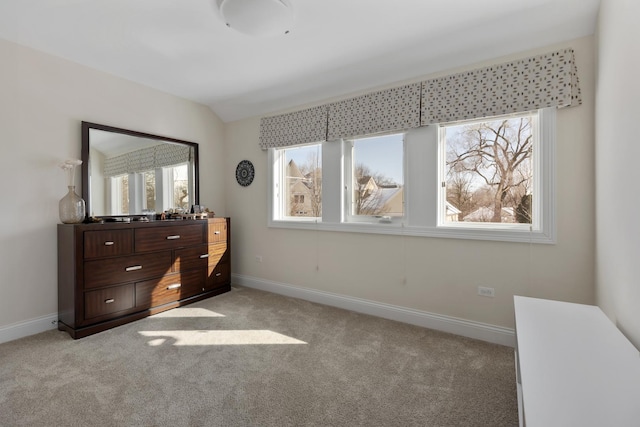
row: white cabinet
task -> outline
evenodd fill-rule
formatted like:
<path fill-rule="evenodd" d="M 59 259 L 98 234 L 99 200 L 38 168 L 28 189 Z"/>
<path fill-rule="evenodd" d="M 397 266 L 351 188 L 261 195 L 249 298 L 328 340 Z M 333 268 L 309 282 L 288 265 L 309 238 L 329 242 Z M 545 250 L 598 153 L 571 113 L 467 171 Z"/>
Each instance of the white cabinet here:
<path fill-rule="evenodd" d="M 640 426 L 640 353 L 615 326 L 598 307 L 594 306 L 514 296 L 516 328 L 516 358 L 521 424 L 530 427 Z"/>

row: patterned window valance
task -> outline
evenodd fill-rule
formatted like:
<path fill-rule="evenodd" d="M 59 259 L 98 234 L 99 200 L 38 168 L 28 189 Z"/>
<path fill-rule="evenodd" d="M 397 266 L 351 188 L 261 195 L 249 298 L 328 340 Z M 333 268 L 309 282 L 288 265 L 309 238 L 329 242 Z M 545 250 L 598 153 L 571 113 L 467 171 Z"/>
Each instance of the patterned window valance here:
<path fill-rule="evenodd" d="M 283 115 L 263 118 L 260 125 L 260 145 L 263 149 L 300 144 L 409 129 L 436 123 L 441 123 L 515 113 L 550 107 L 567 107 L 581 104 L 581 97 L 573 49 L 568 48 L 554 52 L 434 79 L 418 83 L 380 91 L 322 106 Z"/>
<path fill-rule="evenodd" d="M 109 177 L 133 173 L 138 173 L 153 170 L 157 168 L 181 164 L 190 161 L 192 156 L 190 147 L 184 145 L 172 144 L 162 144 L 156 146 L 138 150 L 121 155 L 105 159 L 104 166 L 104 176 Z"/>
<path fill-rule="evenodd" d="M 193 156 L 192 147 L 184 145 L 170 144 L 165 143 L 154 147 L 154 160 L 155 158 L 154 168 L 165 167 L 182 164 L 191 161 Z"/>
<path fill-rule="evenodd" d="M 541 108 L 574 106 L 581 104 L 581 98 L 573 49 L 566 49 L 555 52 L 430 80 L 422 82 L 421 125 L 440 123 L 527 111 Z"/>
<path fill-rule="evenodd" d="M 290 113 L 276 116 L 261 118 L 259 144 L 262 149 L 287 146 L 326 141 L 327 123 L 327 106 L 321 106 Z"/>
<path fill-rule="evenodd" d="M 420 126 L 420 83 L 403 86 L 376 92 L 334 103 L 329 105 L 327 139 L 332 140 L 370 134 L 415 128 Z"/>

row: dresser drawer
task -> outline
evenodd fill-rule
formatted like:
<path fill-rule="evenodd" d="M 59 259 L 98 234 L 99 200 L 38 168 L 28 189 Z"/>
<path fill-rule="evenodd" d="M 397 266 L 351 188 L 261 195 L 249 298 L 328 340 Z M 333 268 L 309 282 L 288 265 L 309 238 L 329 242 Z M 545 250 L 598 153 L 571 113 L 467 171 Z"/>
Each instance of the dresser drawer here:
<path fill-rule="evenodd" d="M 116 230 L 88 231 L 84 232 L 84 259 L 111 256 L 125 255 L 133 252 L 133 230 L 127 229 L 125 230 Z"/>
<path fill-rule="evenodd" d="M 228 262 L 230 257 L 228 248 L 226 242 L 224 243 L 214 244 L 208 245 L 208 265 L 214 266 L 220 263 Z"/>
<path fill-rule="evenodd" d="M 225 218 L 209 220 L 208 225 L 208 243 L 218 243 L 227 241 L 227 223 Z"/>
<path fill-rule="evenodd" d="M 74 339 L 83 337 L 185 304 L 189 304 L 230 290 L 230 218 L 209 218 L 200 220 L 111 222 L 82 224 L 58 224 L 58 328 L 68 332 Z M 209 242 L 209 223 L 212 224 L 211 238 L 214 242 Z"/>
<path fill-rule="evenodd" d="M 230 263 L 223 263 L 215 266 L 209 266 L 207 270 L 207 276 L 206 289 L 209 290 L 218 288 L 225 285 L 230 284 Z"/>
<path fill-rule="evenodd" d="M 196 247 L 179 249 L 175 250 L 175 256 L 173 269 L 176 271 L 183 271 L 196 268 L 205 268 L 208 264 L 208 259 L 210 256 L 208 245 L 204 244 Z"/>
<path fill-rule="evenodd" d="M 197 294 L 203 290 L 205 276 L 205 268 L 168 275 L 161 278 L 139 282 L 135 284 L 135 295 L 136 307 L 142 309 L 154 307 L 186 298 Z"/>
<path fill-rule="evenodd" d="M 89 261 L 85 261 L 84 266 L 84 287 L 85 289 L 127 282 L 132 282 L 163 275 L 171 271 L 172 260 L 170 251 L 154 253 L 140 255 L 134 255 L 126 257 L 111 258 Z"/>
<path fill-rule="evenodd" d="M 106 315 L 115 313 L 133 308 L 135 303 L 135 296 L 133 283 L 128 285 L 118 286 L 87 292 L 85 294 L 85 319 L 90 319 Z"/>
<path fill-rule="evenodd" d="M 176 248 L 196 245 L 204 243 L 204 234 L 203 227 L 204 223 L 199 223 L 185 226 L 174 226 L 151 228 L 141 228 L 135 230 L 135 252 L 142 252 Z"/>

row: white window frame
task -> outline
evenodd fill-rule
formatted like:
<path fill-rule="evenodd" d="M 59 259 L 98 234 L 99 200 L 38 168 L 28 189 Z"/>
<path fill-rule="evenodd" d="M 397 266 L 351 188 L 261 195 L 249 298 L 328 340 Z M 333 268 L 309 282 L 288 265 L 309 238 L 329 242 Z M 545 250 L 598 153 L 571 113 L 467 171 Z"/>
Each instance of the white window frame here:
<path fill-rule="evenodd" d="M 438 125 L 431 125 L 409 130 L 404 135 L 404 219 L 394 223 L 366 222 L 345 222 L 346 193 L 345 188 L 345 145 L 340 141 L 329 141 L 322 144 L 322 167 L 323 171 L 322 218 L 279 218 L 276 211 L 278 187 L 284 169 L 275 149 L 268 149 L 268 209 L 268 227 L 280 228 L 401 235 L 428 237 L 548 244 L 556 244 L 556 194 L 556 108 L 539 109 L 539 144 L 534 156 L 539 163 L 540 172 L 534 177 L 535 193 L 539 198 L 539 212 L 535 216 L 540 225 L 515 229 L 508 224 L 493 226 L 444 226 L 439 224 L 438 217 L 440 190 Z"/>
<path fill-rule="evenodd" d="M 439 169 L 438 174 L 440 184 L 438 188 L 438 228 L 474 230 L 478 229 L 493 232 L 502 230 L 519 231 L 527 233 L 531 231 L 540 231 L 543 223 L 541 207 L 545 204 L 543 187 L 544 179 L 543 165 L 546 163 L 543 159 L 541 134 L 543 134 L 542 123 L 548 123 L 549 118 L 541 117 L 544 113 L 537 110 L 527 114 L 527 113 L 499 116 L 495 118 L 480 119 L 454 123 L 454 125 L 460 125 L 498 120 L 511 117 L 516 118 L 528 115 L 533 115 L 531 127 L 534 141 L 531 160 L 533 171 L 533 189 L 532 224 L 514 223 L 502 223 L 458 222 L 446 222 L 446 190 L 445 186 L 446 178 L 446 145 L 444 128 L 450 124 L 439 126 L 439 133 L 438 137 L 439 147 L 438 155 L 439 161 Z"/>
<path fill-rule="evenodd" d="M 155 181 L 156 189 L 156 211 L 163 211 L 176 208 L 176 202 L 174 194 L 175 188 L 174 169 L 180 167 L 187 166 L 187 173 L 188 181 L 187 188 L 192 188 L 191 184 L 192 180 L 191 168 L 189 163 L 185 162 L 169 166 L 160 167 L 155 170 L 156 182 Z M 192 198 L 193 200 L 192 194 L 189 194 L 189 205 L 193 204 Z"/>
<path fill-rule="evenodd" d="M 156 168 L 156 205 L 161 212 L 175 208 L 174 198 L 173 169 L 169 167 Z"/>
<path fill-rule="evenodd" d="M 107 201 L 107 211 L 111 215 L 122 215 L 123 206 L 122 199 L 123 195 L 122 186 L 122 182 L 124 175 L 118 175 L 120 176 L 110 177 L 106 178 L 107 188 L 107 193 L 109 197 Z"/>
<path fill-rule="evenodd" d="M 282 190 L 286 181 L 286 158 L 285 153 L 286 149 L 296 147 L 284 147 L 279 149 L 272 148 L 268 150 L 269 165 L 270 165 L 268 197 L 269 203 L 269 226 L 277 226 L 274 224 L 316 223 L 321 221 L 322 217 L 308 217 L 287 215 L 287 201 L 284 196 Z M 324 180 L 323 182 L 323 210 L 324 208 Z M 305 144 L 310 146 L 319 144 Z M 322 162 L 324 163 L 324 154 Z M 322 150 L 324 153 L 324 146 Z"/>
<path fill-rule="evenodd" d="M 344 193 L 345 191 L 343 206 L 344 211 L 343 218 L 345 223 L 380 224 L 392 225 L 397 227 L 404 223 L 406 214 L 405 202 L 406 198 L 404 191 L 404 183 L 406 180 L 405 171 L 406 167 L 405 142 L 406 132 L 393 132 L 388 135 L 402 135 L 403 167 L 403 216 L 369 215 L 357 215 L 353 214 L 353 192 L 355 187 L 353 180 L 353 167 L 354 169 L 353 155 L 354 141 L 360 139 L 365 139 L 375 137 L 380 135 L 361 137 L 363 138 L 354 138 L 342 140 L 343 149 Z"/>

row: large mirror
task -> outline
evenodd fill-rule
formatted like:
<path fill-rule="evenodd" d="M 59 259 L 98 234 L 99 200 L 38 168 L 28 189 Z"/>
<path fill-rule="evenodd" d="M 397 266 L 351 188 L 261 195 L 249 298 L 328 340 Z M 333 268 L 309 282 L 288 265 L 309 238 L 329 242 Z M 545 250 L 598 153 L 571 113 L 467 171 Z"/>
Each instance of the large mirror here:
<path fill-rule="evenodd" d="M 98 217 L 136 216 L 163 212 L 170 210 L 176 212 L 189 212 L 193 205 L 199 205 L 198 152 L 198 145 L 194 143 L 140 132 L 82 121 L 82 195 L 85 200 L 88 215 Z"/>

